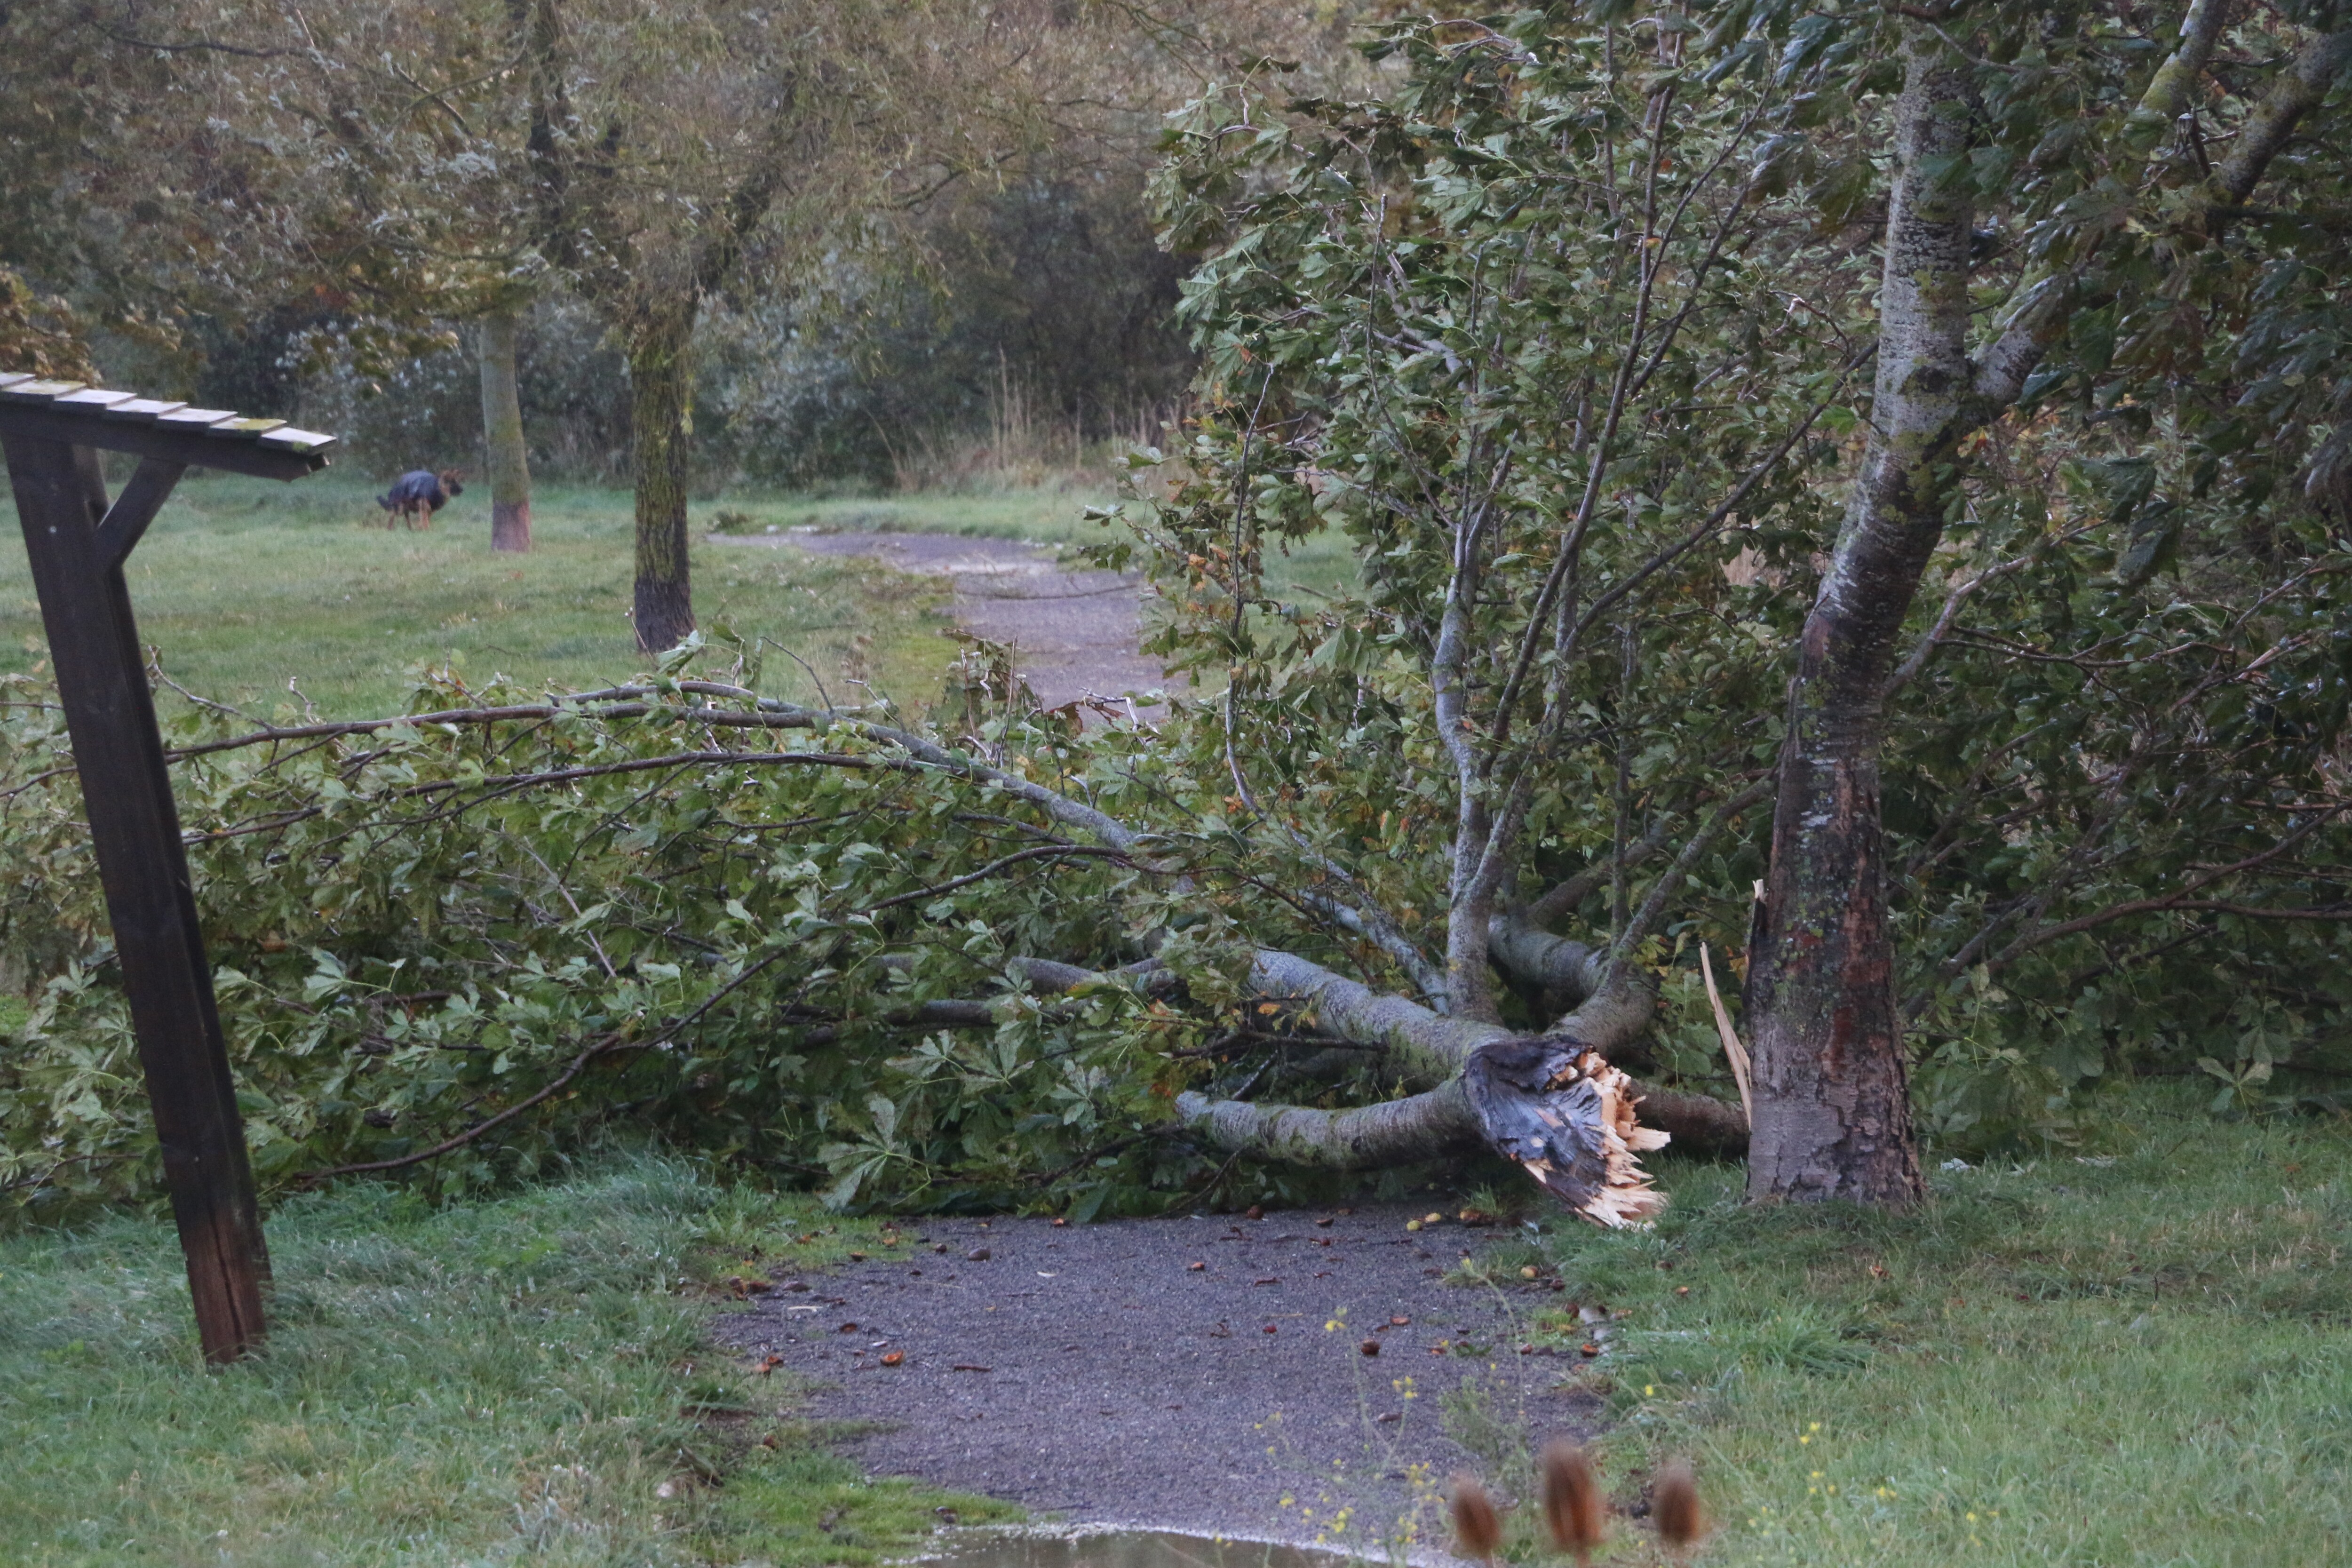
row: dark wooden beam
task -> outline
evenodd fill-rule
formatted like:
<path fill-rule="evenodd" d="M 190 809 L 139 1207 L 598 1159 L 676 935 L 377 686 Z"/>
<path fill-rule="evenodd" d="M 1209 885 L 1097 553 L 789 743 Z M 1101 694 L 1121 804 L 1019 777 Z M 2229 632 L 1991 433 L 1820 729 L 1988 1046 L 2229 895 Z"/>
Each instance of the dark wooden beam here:
<path fill-rule="evenodd" d="M 105 567 L 119 568 L 138 542 L 185 470 L 183 465 L 156 458 L 144 458 L 121 494 L 108 507 L 98 527 L 100 559 Z"/>
<path fill-rule="evenodd" d="M 219 440 L 220 459 L 203 435 L 174 434 L 140 424 L 106 425 L 94 415 L 0 406 L 0 437 L 45 624 L 188 1273 L 204 1354 L 214 1363 L 232 1361 L 261 1344 L 269 1261 L 160 734 L 120 561 L 184 466 L 195 463 L 289 479 L 318 466 L 301 456 Z M 148 458 L 118 509 L 117 525 L 100 535 L 109 510 L 96 450 L 100 446 L 142 452 Z M 154 445 L 90 438 L 121 431 Z"/>

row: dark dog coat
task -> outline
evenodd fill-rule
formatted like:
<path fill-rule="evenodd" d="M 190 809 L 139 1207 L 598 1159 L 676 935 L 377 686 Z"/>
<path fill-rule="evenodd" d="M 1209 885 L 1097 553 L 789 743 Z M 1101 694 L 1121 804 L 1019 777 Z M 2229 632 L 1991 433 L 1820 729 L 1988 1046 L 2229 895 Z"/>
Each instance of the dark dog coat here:
<path fill-rule="evenodd" d="M 437 512 L 450 498 L 462 492 L 462 487 L 452 475 L 445 478 L 426 470 L 415 470 L 401 476 L 385 495 L 379 498 L 379 503 L 386 511 L 397 514 L 412 514 L 421 508 L 429 512 Z"/>

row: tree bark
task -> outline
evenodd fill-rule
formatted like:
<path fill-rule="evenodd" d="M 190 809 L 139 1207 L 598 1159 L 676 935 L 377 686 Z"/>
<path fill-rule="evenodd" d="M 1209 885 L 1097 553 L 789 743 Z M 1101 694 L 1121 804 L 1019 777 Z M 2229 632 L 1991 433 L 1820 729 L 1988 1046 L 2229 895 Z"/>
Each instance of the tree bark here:
<path fill-rule="evenodd" d="M 511 309 L 497 310 L 483 319 L 479 328 L 480 387 L 492 506 L 491 544 L 495 552 L 528 552 L 531 548 L 530 479 L 520 404 L 517 374 L 518 316 Z"/>
<path fill-rule="evenodd" d="M 687 501 L 690 374 L 689 353 L 696 307 L 690 302 L 664 304 L 646 310 L 633 325 L 627 344 L 631 386 L 635 577 L 634 612 L 638 648 L 657 654 L 678 645 L 696 628 L 690 596 Z"/>
<path fill-rule="evenodd" d="M 2142 110 L 2171 120 L 2183 113 L 2225 27 L 2231 0 L 2192 0 L 2181 21 L 2177 47 L 2151 79 L 2141 100 Z"/>
<path fill-rule="evenodd" d="M 1913 25 L 1905 44 L 1906 86 L 1896 109 L 1896 174 L 1886 228 L 1873 433 L 1830 568 L 1802 631 L 1781 754 L 1768 889 L 1748 980 L 1757 1108 L 1749 1153 L 1749 1197 L 1845 1198 L 1892 1207 L 1916 1203 L 1922 1192 L 1895 986 L 1881 830 L 1878 761 L 1885 689 L 1902 623 L 1941 531 L 1958 440 L 1970 427 L 1973 372 L 1966 353 L 1970 208 L 1964 194 L 1935 177 L 1962 160 L 1968 145 L 1968 80 L 1961 65 L 1927 27 Z"/>

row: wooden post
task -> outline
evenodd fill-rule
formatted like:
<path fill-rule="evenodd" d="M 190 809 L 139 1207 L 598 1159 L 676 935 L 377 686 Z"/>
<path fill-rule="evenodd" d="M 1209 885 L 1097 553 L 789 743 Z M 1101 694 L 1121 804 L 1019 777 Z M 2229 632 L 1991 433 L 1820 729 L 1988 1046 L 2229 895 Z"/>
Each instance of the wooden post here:
<path fill-rule="evenodd" d="M 204 1354 L 213 1363 L 231 1362 L 262 1344 L 268 1258 L 176 812 L 121 564 L 187 465 L 201 464 L 288 479 L 322 466 L 327 438 L 289 431 L 267 452 L 256 442 L 281 423 L 177 416 L 180 406 L 0 376 L 0 400 L 36 406 L 0 406 L 0 438 L 45 624 L 188 1273 Z M 139 451 L 144 459 L 120 502 L 109 509 L 97 447 Z M 176 416 L 184 428 L 159 427 Z"/>

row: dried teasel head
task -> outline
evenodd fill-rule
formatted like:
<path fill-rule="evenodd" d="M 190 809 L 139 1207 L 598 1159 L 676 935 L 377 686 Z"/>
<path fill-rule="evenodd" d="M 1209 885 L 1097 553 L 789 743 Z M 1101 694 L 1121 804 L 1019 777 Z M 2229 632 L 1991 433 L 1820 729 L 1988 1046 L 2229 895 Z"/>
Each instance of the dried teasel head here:
<path fill-rule="evenodd" d="M 1454 1475 L 1450 1484 L 1450 1505 L 1460 1556 L 1491 1563 L 1499 1546 L 1502 1534 L 1496 1508 L 1477 1479 L 1465 1472 Z"/>
<path fill-rule="evenodd" d="M 1560 1440 L 1548 1445 L 1541 1456 L 1543 1510 L 1551 1537 L 1559 1549 L 1573 1553 L 1581 1564 L 1602 1542 L 1606 1506 L 1589 1458 L 1580 1447 Z"/>
<path fill-rule="evenodd" d="M 1657 1473 L 1653 1490 L 1651 1515 L 1662 1543 L 1678 1561 L 1685 1557 L 1705 1535 L 1706 1521 L 1698 1497 L 1694 1472 L 1686 1461 L 1675 1460 Z"/>

